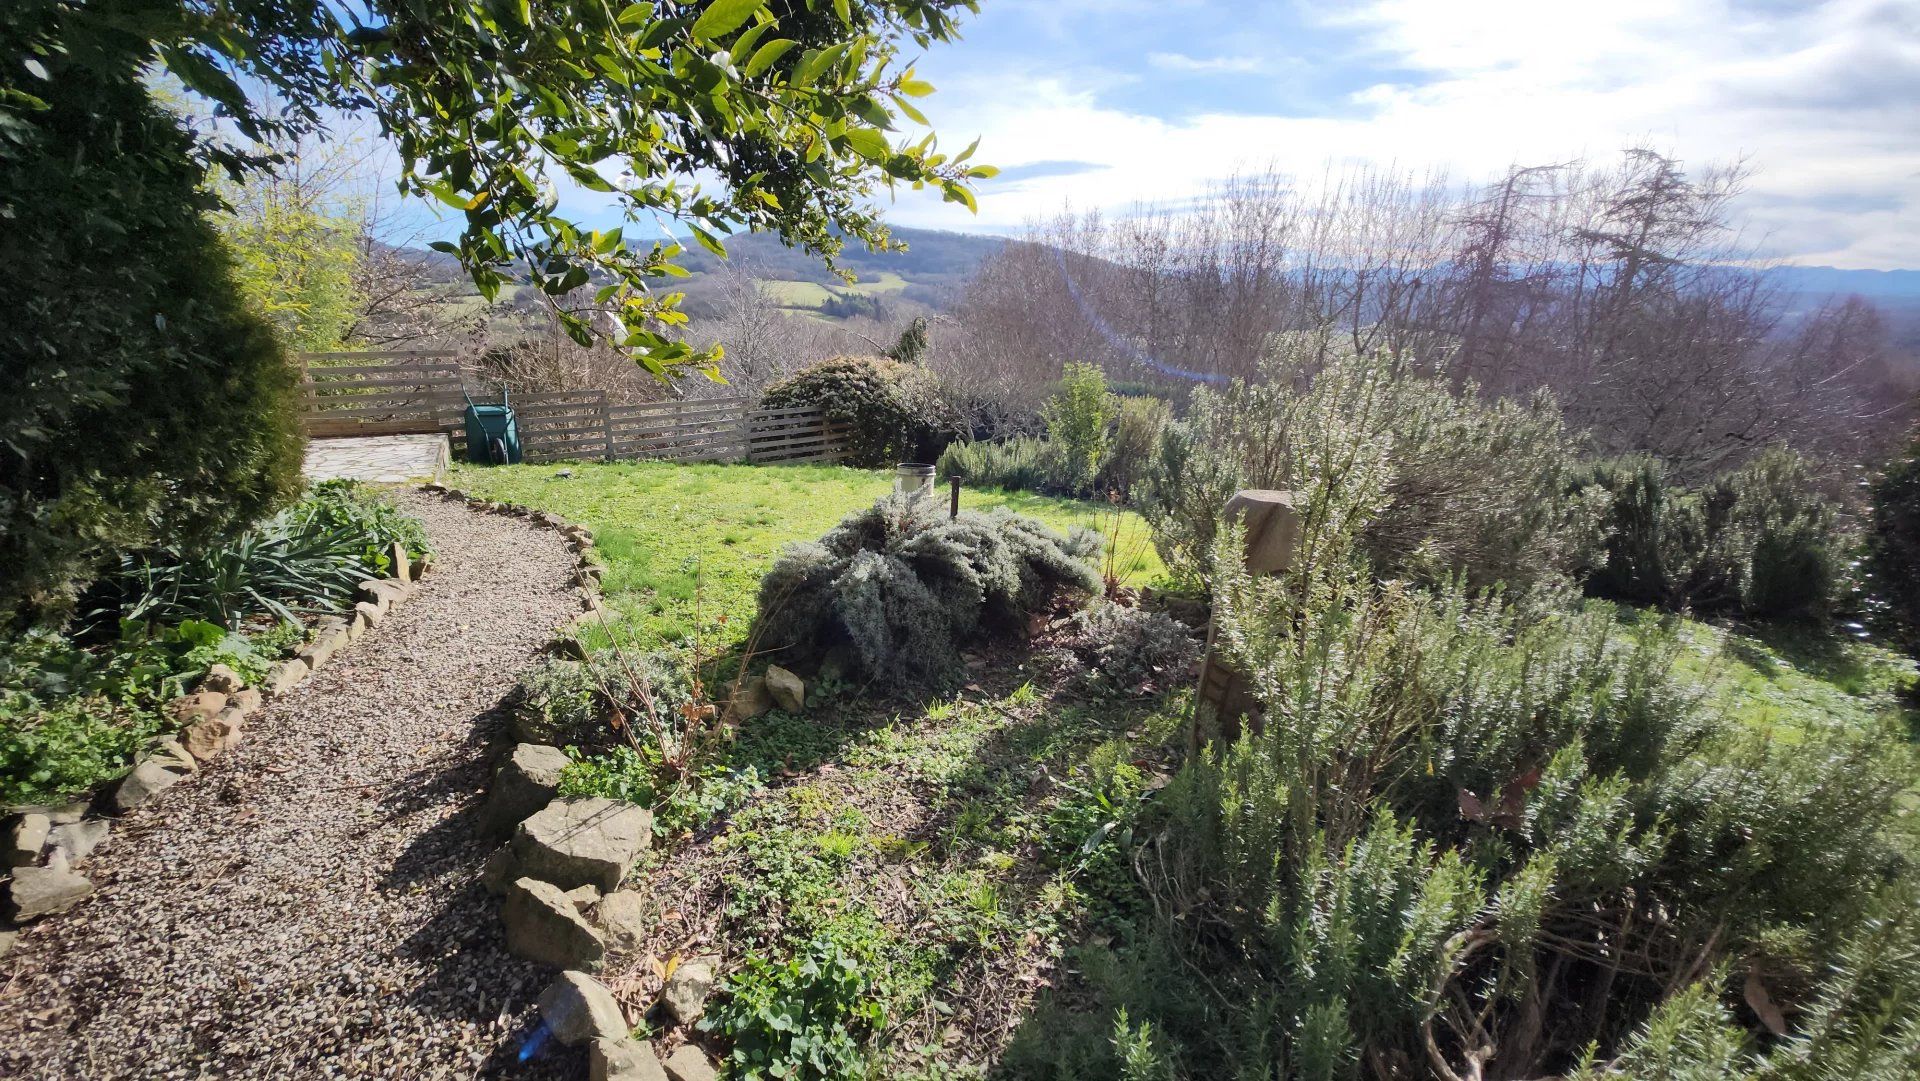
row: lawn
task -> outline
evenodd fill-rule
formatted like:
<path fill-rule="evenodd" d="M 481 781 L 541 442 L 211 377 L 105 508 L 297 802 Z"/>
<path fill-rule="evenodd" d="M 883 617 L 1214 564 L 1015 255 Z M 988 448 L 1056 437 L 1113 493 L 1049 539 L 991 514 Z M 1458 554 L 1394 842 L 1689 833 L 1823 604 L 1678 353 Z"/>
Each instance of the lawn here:
<path fill-rule="evenodd" d="M 1920 738 L 1920 709 L 1915 708 L 1916 665 L 1911 658 L 1880 645 L 1794 625 L 1741 626 L 1682 620 L 1681 629 L 1682 652 L 1677 662 L 1681 672 L 1701 681 L 1714 708 L 1791 742 L 1811 726 L 1835 724 L 1862 727 L 1893 719 L 1910 734 Z M 1636 618 L 1657 618 L 1649 613 Z"/>
<path fill-rule="evenodd" d="M 456 466 L 451 484 L 483 497 L 526 504 L 590 526 L 595 532 L 608 605 L 627 627 L 649 640 L 682 641 L 699 625 L 714 646 L 740 641 L 752 620 L 759 581 L 785 544 L 816 539 L 848 515 L 891 491 L 892 473 L 831 466 L 760 466 L 642 462 L 638 463 L 572 463 L 502 467 Z M 1148 585 L 1165 575 L 1139 516 L 1093 504 L 1023 493 L 962 490 L 962 509 L 1010 508 L 1061 529 L 1086 525 L 1118 539 L 1122 578 L 1130 585 Z"/>

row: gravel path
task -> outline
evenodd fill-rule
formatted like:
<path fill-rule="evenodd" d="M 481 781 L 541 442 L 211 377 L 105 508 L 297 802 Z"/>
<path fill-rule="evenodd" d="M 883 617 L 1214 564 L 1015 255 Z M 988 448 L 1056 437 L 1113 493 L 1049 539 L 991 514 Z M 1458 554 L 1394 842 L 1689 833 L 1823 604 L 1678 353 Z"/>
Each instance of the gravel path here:
<path fill-rule="evenodd" d="M 558 535 L 513 518 L 483 515 L 408 491 L 400 497 L 427 524 L 437 551 L 437 565 L 416 595 L 297 690 L 255 717 L 241 747 L 129 817 L 82 867 L 99 891 L 76 910 L 30 927 L 0 966 L 0 1078 L 225 1078 L 563 1076 L 581 1068 L 547 1051 L 529 1069 L 514 1062 L 537 996 L 552 974 L 505 954 L 494 903 L 476 884 L 486 847 L 470 821 L 488 777 L 488 740 L 516 674 L 576 609 L 566 587 L 572 561 Z"/>

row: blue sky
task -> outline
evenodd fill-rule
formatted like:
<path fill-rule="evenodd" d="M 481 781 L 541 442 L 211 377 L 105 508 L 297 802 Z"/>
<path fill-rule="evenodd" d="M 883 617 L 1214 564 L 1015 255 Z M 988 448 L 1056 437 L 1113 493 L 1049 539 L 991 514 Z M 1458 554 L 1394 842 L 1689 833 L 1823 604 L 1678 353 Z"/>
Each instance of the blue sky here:
<path fill-rule="evenodd" d="M 1190 0 L 984 0 L 960 42 L 930 51 L 918 67 L 939 89 L 926 110 L 946 143 L 957 147 L 981 135 L 980 158 L 1006 170 L 983 187 L 980 214 L 904 194 L 889 217 L 910 225 L 1005 233 L 1066 206 L 1122 211 L 1140 202 L 1178 202 L 1239 169 L 1273 167 L 1309 178 L 1352 162 L 1480 180 L 1512 164 L 1604 158 L 1642 140 L 1692 163 L 1746 158 L 1755 172 L 1741 210 L 1753 239 L 1794 262 L 1870 268 L 1920 267 L 1920 1 L 1840 0 L 1834 3 L 1534 0 L 1367 0 L 1352 4 Z"/>

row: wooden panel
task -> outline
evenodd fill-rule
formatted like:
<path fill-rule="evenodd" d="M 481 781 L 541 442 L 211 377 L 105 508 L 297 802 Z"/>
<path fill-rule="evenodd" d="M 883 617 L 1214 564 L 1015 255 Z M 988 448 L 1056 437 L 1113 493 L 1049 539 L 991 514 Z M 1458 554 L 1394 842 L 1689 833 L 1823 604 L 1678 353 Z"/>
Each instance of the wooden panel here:
<path fill-rule="evenodd" d="M 319 360 L 350 359 L 380 360 L 384 359 L 403 360 L 419 358 L 453 358 L 459 354 L 454 350 L 369 350 L 365 351 L 330 351 L 298 353 L 294 357 L 303 362 Z"/>
<path fill-rule="evenodd" d="M 427 418 L 410 420 L 307 420 L 303 427 L 310 438 L 346 437 L 365 435 L 408 434 L 443 434 L 446 428 Z"/>

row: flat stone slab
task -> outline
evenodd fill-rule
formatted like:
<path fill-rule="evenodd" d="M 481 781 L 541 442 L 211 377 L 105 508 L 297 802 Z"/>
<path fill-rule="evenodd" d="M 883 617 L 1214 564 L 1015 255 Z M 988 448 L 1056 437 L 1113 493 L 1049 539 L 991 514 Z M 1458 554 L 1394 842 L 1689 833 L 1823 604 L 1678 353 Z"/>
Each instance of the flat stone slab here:
<path fill-rule="evenodd" d="M 509 844 L 516 874 L 548 881 L 567 891 L 588 884 L 604 892 L 614 892 L 637 859 L 650 845 L 652 817 L 650 811 L 631 803 L 596 797 L 558 799 L 520 824 Z"/>
<path fill-rule="evenodd" d="M 302 473 L 312 481 L 344 478 L 374 483 L 398 484 L 418 480 L 438 480 L 444 477 L 451 460 L 447 436 L 420 434 L 329 438 L 309 440 Z"/>

